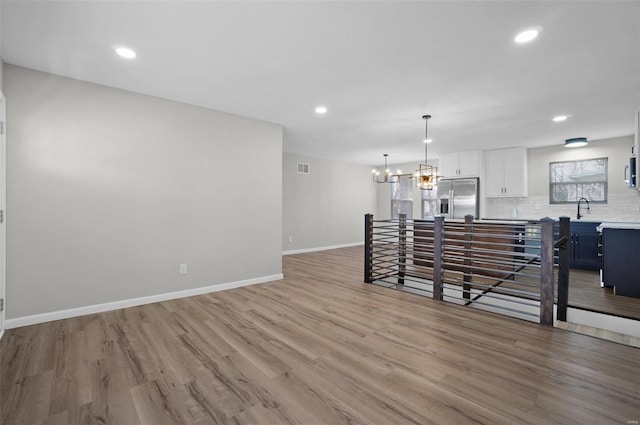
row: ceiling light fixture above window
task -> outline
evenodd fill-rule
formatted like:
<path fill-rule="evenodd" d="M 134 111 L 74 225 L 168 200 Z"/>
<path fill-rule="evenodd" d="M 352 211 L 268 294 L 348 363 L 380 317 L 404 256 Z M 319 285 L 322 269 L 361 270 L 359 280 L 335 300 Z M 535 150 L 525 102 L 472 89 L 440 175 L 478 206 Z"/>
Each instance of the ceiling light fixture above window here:
<path fill-rule="evenodd" d="M 567 148 L 573 148 L 585 146 L 588 144 L 587 138 L 583 137 L 578 137 L 580 138 L 573 138 L 565 140 L 565 142 L 564 146 Z"/>
<path fill-rule="evenodd" d="M 555 116 L 553 119 L 554 122 L 561 122 L 565 121 L 570 117 L 567 115 L 557 115 L 559 116 Z"/>
<path fill-rule="evenodd" d="M 118 55 L 124 58 L 129 59 L 133 59 L 137 57 L 137 56 L 136 52 L 129 48 L 125 47 L 116 47 L 115 50 Z"/>
<path fill-rule="evenodd" d="M 535 28 L 530 28 L 523 31 L 517 34 L 514 40 L 517 43 L 521 44 L 530 42 L 537 38 L 540 32 L 541 32 L 541 28 L 539 27 L 533 27 Z"/>
<path fill-rule="evenodd" d="M 432 190 L 437 185 L 438 175 L 437 167 L 432 166 L 428 164 L 428 156 L 427 147 L 431 139 L 428 138 L 428 120 L 432 117 L 429 115 L 425 115 L 421 118 L 425 119 L 425 136 L 424 140 L 425 152 L 425 157 L 424 164 L 419 164 L 419 169 L 416 171 L 415 176 L 417 180 L 417 186 L 422 190 Z"/>
<path fill-rule="evenodd" d="M 318 106 L 315 108 L 315 112 L 318 114 L 325 114 L 327 112 L 327 108 L 324 106 Z"/>

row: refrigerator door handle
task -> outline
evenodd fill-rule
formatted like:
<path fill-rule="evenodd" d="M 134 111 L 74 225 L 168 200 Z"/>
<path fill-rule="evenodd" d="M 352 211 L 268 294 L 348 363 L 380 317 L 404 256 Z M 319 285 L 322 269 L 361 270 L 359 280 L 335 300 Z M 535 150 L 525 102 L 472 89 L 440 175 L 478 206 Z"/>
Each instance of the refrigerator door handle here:
<path fill-rule="evenodd" d="M 455 200 L 454 196 L 455 196 L 454 190 L 450 190 L 449 193 L 450 205 L 449 218 L 451 218 L 455 217 Z"/>

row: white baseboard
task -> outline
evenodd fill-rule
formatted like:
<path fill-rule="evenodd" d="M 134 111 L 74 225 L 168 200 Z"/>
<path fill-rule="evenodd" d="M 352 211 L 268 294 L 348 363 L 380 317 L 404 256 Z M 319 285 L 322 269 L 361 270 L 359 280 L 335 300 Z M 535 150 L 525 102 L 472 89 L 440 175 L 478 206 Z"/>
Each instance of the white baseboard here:
<path fill-rule="evenodd" d="M 315 252 L 334 249 L 350 247 L 364 245 L 364 242 L 355 242 L 357 243 L 352 243 L 337 245 L 310 248 L 295 250 L 283 251 L 281 255 L 290 255 L 304 253 Z"/>
<path fill-rule="evenodd" d="M 203 287 L 173 292 L 123 300 L 81 307 L 38 314 L 5 320 L 5 329 L 10 329 L 52 321 L 75 317 L 147 304 L 215 292 L 263 283 L 283 279 L 283 273 L 239 281 L 219 284 Z"/>
<path fill-rule="evenodd" d="M 579 325 L 585 325 L 591 327 L 634 337 L 640 338 L 640 327 L 637 320 L 629 319 L 596 312 L 568 307 L 567 312 L 567 322 L 573 323 Z"/>

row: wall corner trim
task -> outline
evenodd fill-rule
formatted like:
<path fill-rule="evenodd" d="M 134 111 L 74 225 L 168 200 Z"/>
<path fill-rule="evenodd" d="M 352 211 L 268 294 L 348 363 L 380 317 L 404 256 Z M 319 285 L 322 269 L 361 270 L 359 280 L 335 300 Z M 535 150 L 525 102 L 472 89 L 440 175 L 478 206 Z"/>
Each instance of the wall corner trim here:
<path fill-rule="evenodd" d="M 218 284 L 185 290 L 153 295 L 142 297 L 80 307 L 38 314 L 10 319 L 5 320 L 5 329 L 10 329 L 42 323 L 92 314 L 164 301 L 188 297 L 221 291 L 280 280 L 285 276 L 281 273 L 272 275 L 265 276 L 239 281 Z"/>

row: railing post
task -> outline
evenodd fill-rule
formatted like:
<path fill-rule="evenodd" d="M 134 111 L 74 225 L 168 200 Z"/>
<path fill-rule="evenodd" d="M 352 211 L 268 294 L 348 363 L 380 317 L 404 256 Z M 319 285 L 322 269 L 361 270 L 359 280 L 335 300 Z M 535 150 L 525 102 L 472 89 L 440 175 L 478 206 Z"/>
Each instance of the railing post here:
<path fill-rule="evenodd" d="M 471 269 L 472 261 L 472 243 L 473 223 L 473 215 L 465 215 L 464 238 L 464 263 L 463 286 L 463 299 L 470 299 L 470 295 L 472 275 Z"/>
<path fill-rule="evenodd" d="M 566 322 L 567 318 L 568 298 L 569 276 L 569 266 L 571 251 L 571 244 L 569 243 L 570 235 L 570 218 L 566 216 L 559 217 L 559 241 L 561 242 L 559 248 L 558 271 L 558 289 L 557 312 L 557 316 L 558 320 Z"/>
<path fill-rule="evenodd" d="M 398 257 L 399 261 L 398 278 L 398 284 L 403 286 L 405 281 L 406 267 L 406 214 L 399 214 L 399 244 Z"/>
<path fill-rule="evenodd" d="M 373 221 L 374 217 L 373 214 L 366 214 L 364 222 L 365 243 L 364 262 L 364 283 L 372 283 L 372 269 L 373 247 Z"/>
<path fill-rule="evenodd" d="M 547 326 L 553 326 L 554 287 L 554 220 L 546 216 L 546 218 L 541 219 L 541 264 L 540 287 L 540 324 Z"/>
<path fill-rule="evenodd" d="M 442 268 L 443 264 L 443 252 L 444 230 L 444 216 L 436 216 L 434 219 L 434 225 L 433 274 L 433 298 L 436 300 L 443 301 L 443 289 L 442 276 L 443 272 Z"/>

